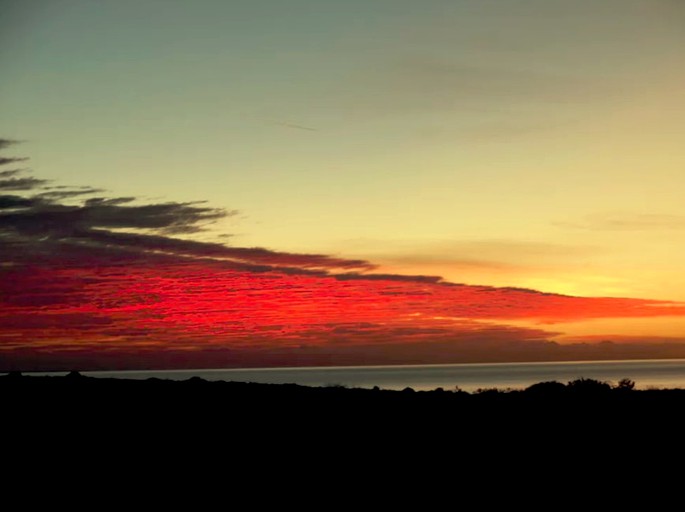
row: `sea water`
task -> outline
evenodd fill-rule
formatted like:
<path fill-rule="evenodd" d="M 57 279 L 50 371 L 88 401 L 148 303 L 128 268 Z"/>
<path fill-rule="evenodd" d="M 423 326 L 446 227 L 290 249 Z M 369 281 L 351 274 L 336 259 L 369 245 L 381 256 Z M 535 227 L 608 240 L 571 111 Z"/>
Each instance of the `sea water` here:
<path fill-rule="evenodd" d="M 624 378 L 633 379 L 638 389 L 655 388 L 685 388 L 685 360 L 636 360 L 631 361 L 557 362 L 477 364 L 456 364 L 389 366 L 321 367 L 226 369 L 209 369 L 81 372 L 87 376 L 138 379 L 154 377 L 163 379 L 184 380 L 195 376 L 212 381 L 216 380 L 281 384 L 290 383 L 311 386 L 330 386 L 335 385 L 364 388 L 403 389 L 408 387 L 418 390 L 432 390 L 440 387 L 447 390 L 461 389 L 467 391 L 491 388 L 510 389 L 521 389 L 538 382 L 557 381 L 564 383 L 579 378 L 589 378 L 609 382 L 613 384 Z M 65 373 L 51 373 L 57 375 Z"/>

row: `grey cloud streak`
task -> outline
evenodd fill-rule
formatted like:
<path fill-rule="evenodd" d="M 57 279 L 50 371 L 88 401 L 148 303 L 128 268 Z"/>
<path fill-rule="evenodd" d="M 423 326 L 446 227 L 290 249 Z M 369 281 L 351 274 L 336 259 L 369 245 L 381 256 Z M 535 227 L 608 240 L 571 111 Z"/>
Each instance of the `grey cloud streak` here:
<path fill-rule="evenodd" d="M 10 157 L 0 157 L 0 165 L 5 165 L 11 163 L 26 161 L 27 159 L 28 158 Z"/>
<path fill-rule="evenodd" d="M 26 191 L 33 190 L 38 187 L 47 183 L 47 180 L 39 179 L 31 177 L 22 177 L 18 178 L 0 179 L 0 190 L 13 191 Z"/>
<path fill-rule="evenodd" d="M 19 142 L 19 141 L 8 139 L 0 138 L 0 149 L 3 149 Z M 0 175 L 2 175 L 1 172 Z"/>
<path fill-rule="evenodd" d="M 0 171 L 0 178 L 4 179 L 9 177 L 14 176 L 22 172 L 24 170 L 20 169 L 13 169 L 15 170 L 10 170 Z"/>
<path fill-rule="evenodd" d="M 6 249 L 0 257 L 0 261 L 20 263 L 28 257 L 39 257 L 56 260 L 57 254 L 83 258 L 90 256 L 106 260 L 137 257 L 150 259 L 162 255 L 184 258 L 209 258 L 230 261 L 237 264 L 261 266 L 261 271 L 279 267 L 293 267 L 300 269 L 370 270 L 373 266 L 362 260 L 353 260 L 313 254 L 290 254 L 259 248 L 232 247 L 217 243 L 178 238 L 168 235 L 187 235 L 202 231 L 204 225 L 237 213 L 196 203 L 178 203 L 174 202 L 140 205 L 131 205 L 135 198 L 108 198 L 100 197 L 88 199 L 77 205 L 62 204 L 58 200 L 79 195 L 65 191 L 49 195 L 39 194 L 27 197 L 15 195 L 0 195 L 0 239 Z"/>
<path fill-rule="evenodd" d="M 203 231 L 208 225 L 238 212 L 209 206 L 204 201 L 139 204 L 136 197 L 83 197 L 101 194 L 102 190 L 90 187 L 45 186 L 48 181 L 28 175 L 28 171 L 13 170 L 0 172 L 0 204 L 0 242 L 3 246 L 0 263 L 23 266 L 29 262 L 59 266 L 79 261 L 106 262 L 121 262 L 135 259 L 151 261 L 182 262 L 191 259 L 206 258 L 223 262 L 232 267 L 260 271 L 279 270 L 288 273 L 325 273 L 330 270 L 356 272 L 371 270 L 375 267 L 364 260 L 340 258 L 317 254 L 292 254 L 255 247 L 231 247 L 223 244 L 175 237 L 171 235 L 191 235 Z M 9 145 L 8 139 L 0 139 L 0 147 Z M 4 159 L 5 165 L 16 159 Z"/>

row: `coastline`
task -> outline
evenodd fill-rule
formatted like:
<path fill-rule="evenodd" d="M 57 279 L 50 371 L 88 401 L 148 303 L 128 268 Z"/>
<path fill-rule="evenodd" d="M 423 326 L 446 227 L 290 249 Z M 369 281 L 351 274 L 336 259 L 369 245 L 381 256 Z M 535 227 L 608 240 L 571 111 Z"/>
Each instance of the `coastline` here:
<path fill-rule="evenodd" d="M 565 383 L 580 377 L 615 383 L 624 378 L 629 378 L 636 382 L 638 388 L 685 388 L 685 360 L 635 360 L 631 361 L 595 361 L 474 364 L 458 364 L 310 367 L 260 368 L 232 368 L 101 371 L 80 371 L 84 375 L 93 377 L 143 380 L 153 378 L 183 381 L 195 376 L 210 381 L 234 381 L 273 384 L 297 384 L 308 386 L 326 387 L 333 384 L 354 388 L 372 389 L 375 385 L 383 389 L 398 390 L 410 387 L 418 391 L 429 391 L 437 388 L 452 389 L 456 386 L 467 391 L 493 387 L 523 389 L 536 383 L 555 380 Z M 38 376 L 65 376 L 68 372 L 32 372 L 23 374 Z"/>

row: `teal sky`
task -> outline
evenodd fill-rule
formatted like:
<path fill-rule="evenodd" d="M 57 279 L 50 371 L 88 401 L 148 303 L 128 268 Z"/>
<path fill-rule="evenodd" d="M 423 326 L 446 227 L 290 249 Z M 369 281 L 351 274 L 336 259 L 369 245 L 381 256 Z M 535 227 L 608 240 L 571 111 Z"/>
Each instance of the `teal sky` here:
<path fill-rule="evenodd" d="M 0 135 L 23 140 L 35 174 L 64 184 L 103 187 L 114 194 L 183 201 L 200 199 L 241 213 L 214 227 L 212 234 L 232 234 L 236 245 L 371 258 L 389 271 L 443 275 L 452 281 L 529 287 L 566 293 L 684 299 L 685 215 L 685 148 L 685 5 L 678 0 L 346 0 L 179 1 L 173 0 L 2 0 L 0 18 Z"/>

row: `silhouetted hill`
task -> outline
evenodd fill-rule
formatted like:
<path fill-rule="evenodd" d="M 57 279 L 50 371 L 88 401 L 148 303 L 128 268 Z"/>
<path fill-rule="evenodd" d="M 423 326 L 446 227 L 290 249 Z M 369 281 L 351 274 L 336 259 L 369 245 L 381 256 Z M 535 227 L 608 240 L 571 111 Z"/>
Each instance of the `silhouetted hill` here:
<path fill-rule="evenodd" d="M 677 410 L 685 404 L 685 389 L 635 390 L 632 382 L 625 380 L 615 386 L 591 379 L 578 379 L 565 384 L 558 382 L 542 382 L 521 390 L 482 389 L 472 393 L 459 390 L 447 391 L 441 388 L 431 391 L 364 389 L 339 386 L 311 387 L 292 384 L 264 384 L 239 382 L 209 381 L 196 377 L 181 381 L 152 378 L 142 380 L 86 377 L 74 371 L 63 377 L 26 376 L 16 372 L 0 377 L 0 391 L 5 411 L 26 414 L 60 414 L 68 410 L 72 415 L 87 417 L 101 413 L 127 415 L 135 413 L 143 417 L 160 414 L 177 415 L 190 412 L 217 415 L 249 414 L 252 418 L 282 414 L 291 418 L 297 414 L 303 417 L 319 415 L 324 412 L 369 418 L 390 414 L 401 415 L 418 411 L 431 417 L 452 417 L 469 415 L 490 416 L 512 409 L 534 416 L 553 409 L 579 415 L 586 414 L 591 409 L 598 419 L 607 415 L 603 412 L 607 406 L 624 414 L 635 414 L 646 409 L 664 408 L 663 413 L 668 413 L 667 405 Z"/>
<path fill-rule="evenodd" d="M 347 450 L 388 454 L 437 452 L 460 454 L 499 450 L 544 453 L 548 450 L 588 453 L 593 450 L 651 449 L 679 438 L 685 405 L 685 390 L 634 390 L 629 380 L 616 387 L 585 378 L 565 384 L 554 382 L 539 383 L 520 391 L 489 389 L 473 392 L 436 390 L 432 391 L 363 389 L 207 381 L 196 377 L 183 381 L 154 379 L 140 380 L 93 378 L 73 373 L 65 377 L 42 377 L 13 374 L 0 377 L 0 395 L 5 439 L 31 439 L 30 443 L 46 443 L 44 449 L 91 451 L 95 458 L 113 454 L 114 447 L 135 451 L 196 450 L 209 453 L 237 454 L 274 452 L 298 457 L 305 453 L 344 455 Z"/>

